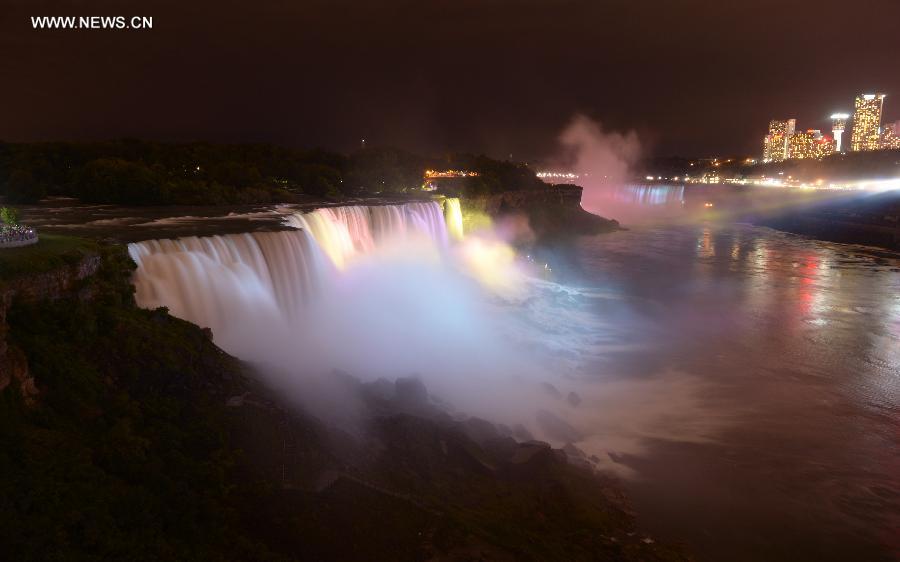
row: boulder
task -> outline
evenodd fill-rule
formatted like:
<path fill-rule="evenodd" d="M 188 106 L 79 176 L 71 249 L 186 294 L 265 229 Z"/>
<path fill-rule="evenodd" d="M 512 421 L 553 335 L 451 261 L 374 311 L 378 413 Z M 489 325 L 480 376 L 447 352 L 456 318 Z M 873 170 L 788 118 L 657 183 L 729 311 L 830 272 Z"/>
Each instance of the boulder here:
<path fill-rule="evenodd" d="M 539 410 L 535 418 L 540 428 L 553 440 L 567 442 L 575 442 L 583 440 L 584 436 L 576 429 L 560 417 L 546 410 Z"/>
<path fill-rule="evenodd" d="M 401 377 L 395 380 L 395 396 L 398 403 L 405 406 L 426 406 L 429 402 L 427 388 L 418 376 L 412 376 L 408 377 Z"/>
<path fill-rule="evenodd" d="M 461 424 L 463 430 L 468 437 L 479 444 L 483 444 L 488 440 L 498 438 L 500 435 L 495 426 L 490 422 L 481 418 L 474 417 L 470 417 Z"/>
<path fill-rule="evenodd" d="M 533 435 L 524 425 L 520 424 L 516 424 L 513 428 L 513 437 L 521 441 L 529 441 L 534 439 Z"/>
<path fill-rule="evenodd" d="M 539 387 L 549 396 L 555 399 L 562 399 L 562 394 L 553 384 L 546 382 L 542 382 Z"/>

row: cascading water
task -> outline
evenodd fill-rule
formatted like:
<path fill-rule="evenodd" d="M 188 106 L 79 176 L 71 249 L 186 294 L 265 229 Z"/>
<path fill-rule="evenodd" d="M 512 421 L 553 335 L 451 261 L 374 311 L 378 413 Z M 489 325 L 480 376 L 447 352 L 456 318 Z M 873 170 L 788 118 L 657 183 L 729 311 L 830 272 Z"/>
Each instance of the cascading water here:
<path fill-rule="evenodd" d="M 439 202 L 418 202 L 399 205 L 334 207 L 290 215 L 285 222 L 299 230 L 148 241 L 130 244 L 128 251 L 138 266 L 134 279 L 138 305 L 148 308 L 167 306 L 174 315 L 212 329 L 218 343 L 230 351 L 238 352 L 242 347 L 233 334 L 244 334 L 235 327 L 246 325 L 249 318 L 262 319 L 266 325 L 288 323 L 302 314 L 304 306 L 323 284 L 332 282 L 335 271 L 346 267 L 355 257 L 369 254 L 392 241 L 424 236 L 442 250 L 448 245 L 448 229 L 454 238 L 462 237 L 458 199 L 444 201 L 453 225 L 449 229 Z"/>
<path fill-rule="evenodd" d="M 450 198 L 445 201 L 445 218 L 448 232 L 452 239 L 456 240 L 460 240 L 464 237 L 463 222 L 460 199 L 456 198 Z"/>
<path fill-rule="evenodd" d="M 462 218 L 458 200 L 367 207 L 355 206 L 326 208 L 290 216 L 286 222 L 297 230 L 148 241 L 128 246 L 138 268 L 134 276 L 137 303 L 144 307 L 168 306 L 172 314 L 211 329 L 216 343 L 228 352 L 257 365 L 272 387 L 325 417 L 347 405 L 329 403 L 318 389 L 331 371 L 338 368 L 365 380 L 420 374 L 434 395 L 471 413 L 510 423 L 527 423 L 534 404 L 544 399 L 532 395 L 534 387 L 520 382 L 573 373 L 593 334 L 585 321 L 571 321 L 579 306 L 577 293 L 522 275 L 511 248 L 495 236 L 485 232 L 462 239 Z"/>
<path fill-rule="evenodd" d="M 339 269 L 344 267 L 349 259 L 356 255 L 370 253 L 380 244 L 393 239 L 401 239 L 414 234 L 427 236 L 440 247 L 446 247 L 448 239 L 448 228 L 441 205 L 436 202 L 418 202 L 401 205 L 367 206 L 353 206 L 321 208 L 309 213 L 298 213 L 288 217 L 286 223 L 309 233 Z M 459 199 L 454 200 L 458 209 Z"/>
<path fill-rule="evenodd" d="M 226 345 L 230 328 L 251 316 L 264 317 L 295 316 L 331 273 L 333 266 L 321 252 L 315 241 L 305 230 L 288 232 L 260 233 L 147 241 L 129 245 L 129 252 L 138 266 L 134 279 L 137 304 L 146 308 L 165 306 L 176 316 L 210 328 L 226 339 L 219 344 Z"/>

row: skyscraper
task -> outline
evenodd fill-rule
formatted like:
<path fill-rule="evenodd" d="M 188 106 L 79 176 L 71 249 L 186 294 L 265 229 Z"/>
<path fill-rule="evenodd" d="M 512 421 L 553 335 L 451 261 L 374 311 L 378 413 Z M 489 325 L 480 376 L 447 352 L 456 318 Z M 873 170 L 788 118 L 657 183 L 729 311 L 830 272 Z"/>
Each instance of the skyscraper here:
<path fill-rule="evenodd" d="M 843 113 L 836 113 L 831 115 L 832 125 L 832 129 L 834 136 L 835 148 L 835 152 L 840 152 L 842 147 L 842 135 L 846 126 L 846 120 L 850 117 L 849 114 Z"/>
<path fill-rule="evenodd" d="M 835 151 L 835 145 L 833 140 L 823 135 L 820 130 L 814 129 L 810 129 L 804 132 L 796 132 L 788 137 L 788 159 L 821 159 Z"/>
<path fill-rule="evenodd" d="M 884 126 L 881 141 L 881 149 L 900 150 L 900 121 Z"/>
<path fill-rule="evenodd" d="M 790 136 L 794 134 L 796 123 L 796 119 L 787 119 L 785 120 L 771 120 L 769 126 L 769 132 L 764 139 L 764 148 L 763 161 L 784 161 L 788 156 L 788 141 Z"/>
<path fill-rule="evenodd" d="M 861 94 L 856 97 L 851 140 L 851 151 L 878 150 L 881 145 L 881 123 L 884 94 Z"/>

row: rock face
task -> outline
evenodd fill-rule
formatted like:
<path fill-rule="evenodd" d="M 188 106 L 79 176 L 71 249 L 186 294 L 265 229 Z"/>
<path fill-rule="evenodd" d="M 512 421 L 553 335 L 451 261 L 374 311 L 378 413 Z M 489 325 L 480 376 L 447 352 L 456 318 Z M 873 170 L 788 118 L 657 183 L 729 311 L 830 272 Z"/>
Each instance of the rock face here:
<path fill-rule="evenodd" d="M 542 188 L 502 192 L 472 199 L 480 205 L 485 212 L 494 216 L 518 210 L 523 210 L 536 205 L 572 207 L 580 207 L 583 188 L 578 185 L 548 185 Z"/>
<path fill-rule="evenodd" d="M 581 207 L 582 187 L 575 185 L 548 185 L 534 189 L 527 189 L 489 194 L 484 196 L 464 197 L 461 201 L 464 216 L 482 214 L 495 218 L 512 215 L 523 215 L 527 217 L 531 229 L 539 240 L 557 238 L 575 235 L 588 235 L 619 230 L 619 222 L 588 213 Z"/>
<path fill-rule="evenodd" d="M 546 410 L 539 410 L 536 414 L 535 419 L 542 430 L 551 438 L 560 441 L 576 442 L 582 440 L 584 437 L 580 432 L 558 416 Z"/>
<path fill-rule="evenodd" d="M 78 263 L 51 271 L 31 276 L 20 277 L 4 283 L 0 283 L 0 392 L 15 380 L 18 384 L 26 401 L 30 400 L 37 394 L 37 390 L 29 373 L 26 358 L 18 349 L 8 344 L 6 337 L 9 329 L 6 321 L 8 312 L 15 301 L 27 302 L 51 301 L 66 297 L 76 296 L 83 299 L 88 299 L 92 297 L 89 290 L 83 290 L 81 282 L 98 271 L 101 261 L 100 255 L 86 257 Z"/>

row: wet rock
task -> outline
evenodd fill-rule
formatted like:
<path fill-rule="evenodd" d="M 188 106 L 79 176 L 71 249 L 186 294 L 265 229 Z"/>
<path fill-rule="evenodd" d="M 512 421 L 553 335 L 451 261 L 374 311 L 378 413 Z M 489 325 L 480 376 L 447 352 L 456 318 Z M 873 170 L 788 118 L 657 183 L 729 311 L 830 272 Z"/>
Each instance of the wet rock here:
<path fill-rule="evenodd" d="M 524 443 L 520 443 L 512 456 L 510 460 L 513 464 L 523 464 L 528 462 L 538 455 L 548 453 L 552 453 L 552 449 L 548 443 L 540 441 L 529 441 Z"/>
<path fill-rule="evenodd" d="M 533 435 L 524 425 L 520 424 L 516 424 L 513 428 L 513 437 L 521 441 L 529 441 L 534 439 Z"/>
<path fill-rule="evenodd" d="M 423 406 L 428 404 L 428 393 L 425 385 L 418 376 L 412 376 L 408 377 L 401 377 L 395 380 L 395 394 L 397 402 L 402 405 L 409 406 Z"/>
<path fill-rule="evenodd" d="M 567 443 L 562 449 L 566 456 L 566 461 L 571 465 L 588 470 L 594 470 L 593 463 L 588 458 L 586 453 L 571 443 Z"/>
<path fill-rule="evenodd" d="M 566 441 L 570 442 L 583 440 L 584 436 L 576 429 L 560 417 L 546 410 L 541 410 L 536 413 L 535 419 L 542 430 L 552 439 L 558 441 Z"/>
<path fill-rule="evenodd" d="M 372 397 L 381 400 L 392 400 L 395 396 L 395 384 L 384 378 L 380 378 L 373 382 L 365 385 L 367 393 Z"/>
<path fill-rule="evenodd" d="M 569 457 L 575 458 L 586 459 L 587 457 L 586 453 L 573 444 L 574 443 L 569 442 L 564 445 L 562 449 Z"/>
<path fill-rule="evenodd" d="M 498 437 L 484 442 L 482 446 L 487 454 L 497 461 L 507 461 L 512 458 L 519 446 L 519 443 L 515 441 L 512 437 L 507 436 L 503 437 Z"/>
<path fill-rule="evenodd" d="M 246 398 L 249 394 L 249 391 L 242 394 L 230 397 L 226 402 L 226 406 L 231 407 L 239 407 L 243 406 Z"/>
<path fill-rule="evenodd" d="M 498 438 L 500 436 L 495 426 L 491 423 L 481 418 L 474 417 L 470 417 L 461 424 L 463 430 L 469 438 L 477 443 L 482 444 L 489 440 Z"/>
<path fill-rule="evenodd" d="M 501 436 L 508 437 L 512 437 L 513 433 L 512 429 L 508 426 L 504 424 L 497 424 L 496 427 L 498 432 Z"/>
<path fill-rule="evenodd" d="M 553 384 L 546 382 L 542 382 L 539 387 L 548 395 L 556 399 L 562 399 L 562 394 Z"/>

